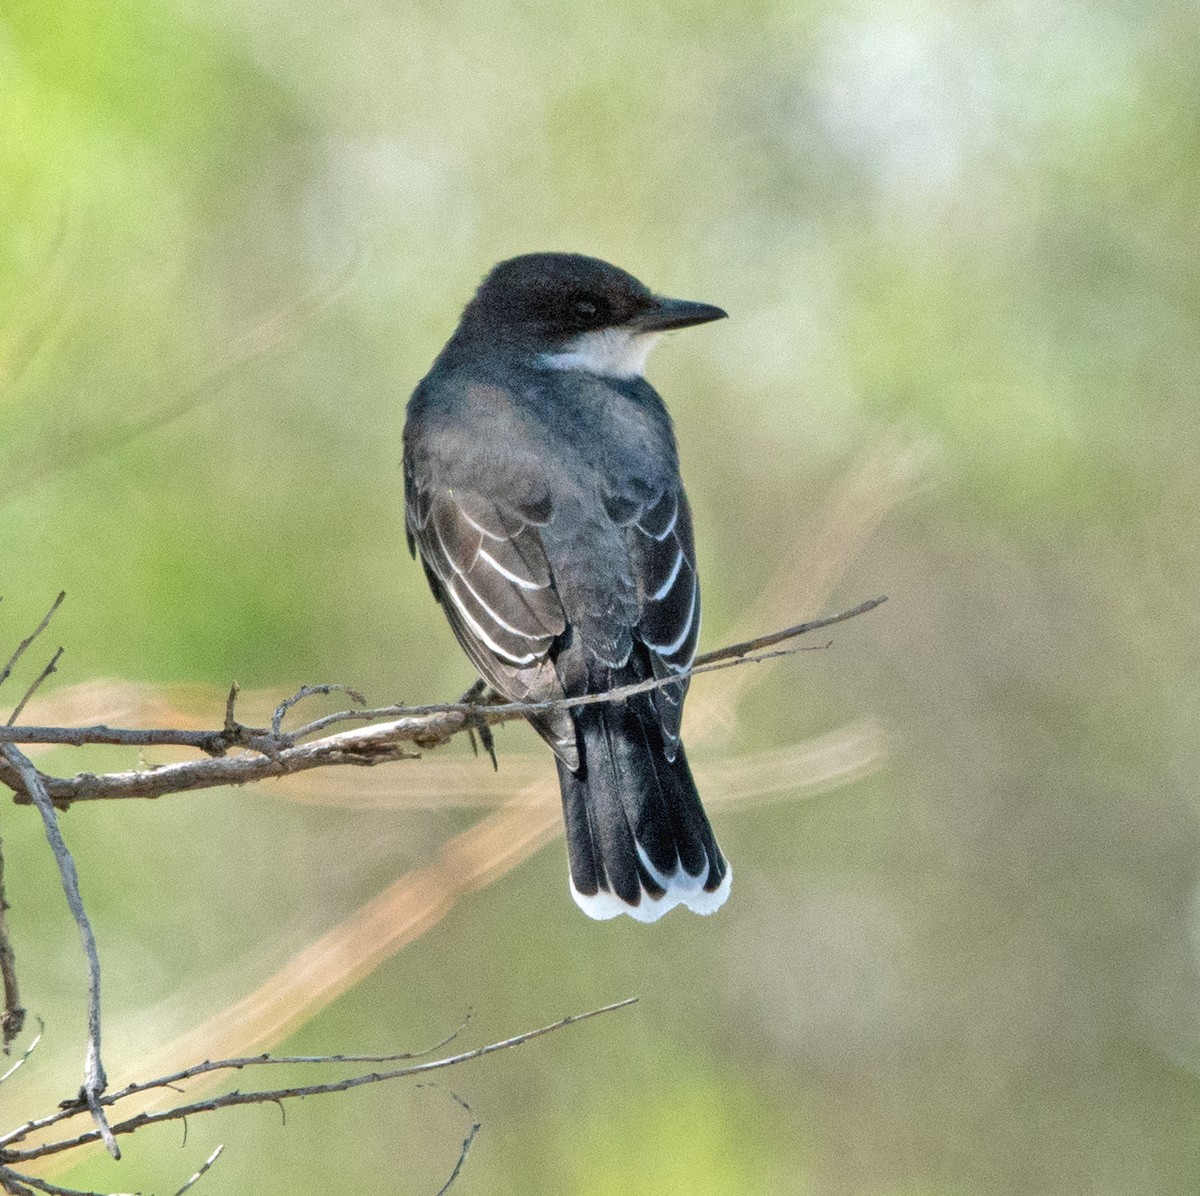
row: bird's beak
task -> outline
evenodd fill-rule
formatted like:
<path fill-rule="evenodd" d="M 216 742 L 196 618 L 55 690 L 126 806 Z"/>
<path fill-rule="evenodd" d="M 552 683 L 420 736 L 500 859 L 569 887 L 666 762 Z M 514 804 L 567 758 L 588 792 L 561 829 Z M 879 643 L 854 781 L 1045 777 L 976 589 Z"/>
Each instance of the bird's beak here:
<path fill-rule="evenodd" d="M 728 313 L 716 306 L 699 302 L 655 296 L 653 305 L 631 320 L 628 326 L 638 332 L 660 332 L 687 327 L 725 318 Z"/>

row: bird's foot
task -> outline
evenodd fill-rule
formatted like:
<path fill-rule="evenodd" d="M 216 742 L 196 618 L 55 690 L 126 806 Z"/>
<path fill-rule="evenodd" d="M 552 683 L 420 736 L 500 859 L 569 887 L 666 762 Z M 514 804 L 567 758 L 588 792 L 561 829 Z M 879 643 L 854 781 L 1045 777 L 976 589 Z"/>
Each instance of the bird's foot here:
<path fill-rule="evenodd" d="M 493 734 L 482 712 L 482 707 L 504 701 L 503 696 L 496 691 L 483 679 L 479 678 L 459 699 L 460 703 L 479 709 L 467 715 L 467 729 L 473 752 L 478 757 L 480 743 L 491 760 L 494 770 L 498 772 L 498 765 Z M 478 733 L 478 744 L 475 738 Z"/>

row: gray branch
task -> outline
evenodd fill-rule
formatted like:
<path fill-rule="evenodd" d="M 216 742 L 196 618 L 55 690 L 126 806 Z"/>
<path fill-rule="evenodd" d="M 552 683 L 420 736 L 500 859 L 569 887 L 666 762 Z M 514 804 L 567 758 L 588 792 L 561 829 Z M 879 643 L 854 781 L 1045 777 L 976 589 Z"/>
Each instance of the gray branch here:
<path fill-rule="evenodd" d="M 604 693 L 541 703 L 453 704 L 344 711 L 315 720 L 290 733 L 242 726 L 232 716 L 233 690 L 223 729 L 210 731 L 144 730 L 99 726 L 76 728 L 0 727 L 0 743 L 193 747 L 206 753 L 209 758 L 99 775 L 86 772 L 67 779 L 37 775 L 55 805 L 64 807 L 75 801 L 127 798 L 154 798 L 171 793 L 256 782 L 324 766 L 348 765 L 367 766 L 418 755 L 411 749 L 432 749 L 481 722 L 498 723 L 552 710 L 620 700 L 677 682 L 682 678 L 793 654 L 801 649 L 794 645 L 782 648 L 775 646 L 873 610 L 886 599 L 879 597 L 842 612 L 707 653 L 688 672 L 616 688 Z M 0 781 L 13 789 L 20 804 L 31 800 L 20 772 L 0 760 Z M 386 719 L 370 726 L 336 732 L 303 743 L 298 741 L 341 722 Z M 299 696 L 305 696 L 321 687 L 304 687 Z M 234 747 L 247 749 L 243 754 L 227 755 Z"/>
<path fill-rule="evenodd" d="M 50 622 L 53 616 L 66 597 L 65 591 L 61 591 L 58 595 L 41 621 L 31 634 L 21 641 L 7 662 L 0 670 L 0 686 L 10 676 L 14 668 L 24 653 L 28 649 Z"/>
<path fill-rule="evenodd" d="M 579 1022 L 631 1006 L 638 1000 L 633 997 L 582 1013 L 570 1015 L 548 1025 L 457 1054 L 403 1067 L 357 1075 L 323 1083 L 243 1092 L 236 1090 L 211 1098 L 166 1109 L 140 1112 L 112 1126 L 114 1135 L 132 1134 L 146 1125 L 181 1119 L 230 1107 L 270 1103 L 347 1091 L 365 1085 L 431 1073 L 516 1047 Z M 63 1119 L 57 1115 L 24 1125 L 0 1139 L 0 1168 L 75 1149 L 96 1141 L 101 1135 L 96 1129 L 22 1149 L 18 1144 L 36 1130 Z M 222 1069 L 239 1070 L 278 1062 L 268 1055 L 202 1063 L 185 1072 L 136 1085 L 99 1099 L 99 1105 L 108 1108 L 138 1091 L 165 1086 L 191 1076 Z M 332 1056 L 292 1060 L 314 1065 L 344 1062 L 343 1058 Z M 406 1055 L 384 1058 L 410 1058 Z"/>
<path fill-rule="evenodd" d="M 7 922 L 7 912 L 10 907 L 6 898 L 4 882 L 4 863 L 2 851 L 2 841 L 0 841 L 0 979 L 2 979 L 4 1000 L 3 1012 L 0 1016 L 0 1048 L 6 1056 L 10 1051 L 12 1042 L 20 1033 L 24 1025 L 26 1011 L 21 1004 L 13 950 Z"/>
<path fill-rule="evenodd" d="M 36 806 L 42 818 L 46 835 L 60 872 L 61 881 L 68 905 L 80 931 L 89 971 L 88 1042 L 80 1101 L 88 1107 L 97 1125 L 97 1132 L 114 1158 L 120 1158 L 120 1151 L 99 1102 L 107 1083 L 101 1059 L 100 967 L 94 935 L 81 898 L 76 867 L 59 828 L 57 814 L 38 771 L 14 744 L 0 744 L 0 751 L 8 763 L 19 775 L 26 794 Z"/>

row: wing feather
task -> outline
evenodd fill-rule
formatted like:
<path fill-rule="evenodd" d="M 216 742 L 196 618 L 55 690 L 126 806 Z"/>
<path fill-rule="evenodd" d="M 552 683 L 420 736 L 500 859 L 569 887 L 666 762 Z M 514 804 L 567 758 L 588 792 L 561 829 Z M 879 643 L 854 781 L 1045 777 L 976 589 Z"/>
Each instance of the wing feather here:
<path fill-rule="evenodd" d="M 634 633 L 647 650 L 654 676 L 664 678 L 687 671 L 693 661 L 698 640 L 701 607 L 690 508 L 680 485 L 652 494 L 628 520 L 627 531 L 641 595 L 639 622 Z M 654 692 L 654 701 L 669 755 L 673 758 L 679 742 L 683 700 L 687 687 L 686 678 Z"/>
<path fill-rule="evenodd" d="M 410 545 L 419 553 L 432 587 L 466 653 L 489 685 L 512 700 L 541 700 L 564 696 L 550 656 L 555 641 L 566 629 L 567 621 L 539 533 L 540 524 L 476 493 L 455 488 L 426 486 L 409 476 L 406 487 L 406 529 Z M 579 767 L 574 731 L 569 714 L 558 712 L 533 721 L 567 765 Z M 544 502 L 530 514 L 546 522 L 552 513 Z"/>

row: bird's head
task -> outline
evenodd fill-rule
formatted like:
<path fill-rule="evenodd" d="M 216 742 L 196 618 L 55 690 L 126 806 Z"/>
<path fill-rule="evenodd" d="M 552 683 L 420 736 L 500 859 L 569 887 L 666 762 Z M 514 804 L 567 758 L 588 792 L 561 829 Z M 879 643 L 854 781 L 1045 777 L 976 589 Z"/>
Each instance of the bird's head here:
<path fill-rule="evenodd" d="M 463 315 L 462 326 L 476 336 L 485 336 L 530 352 L 534 360 L 547 368 L 578 369 L 608 377 L 630 378 L 641 375 L 647 355 L 662 333 L 726 317 L 726 312 L 714 305 L 657 296 L 631 274 L 599 259 L 583 255 L 563 253 L 533 253 L 509 259 L 496 265 L 484 280 Z"/>

